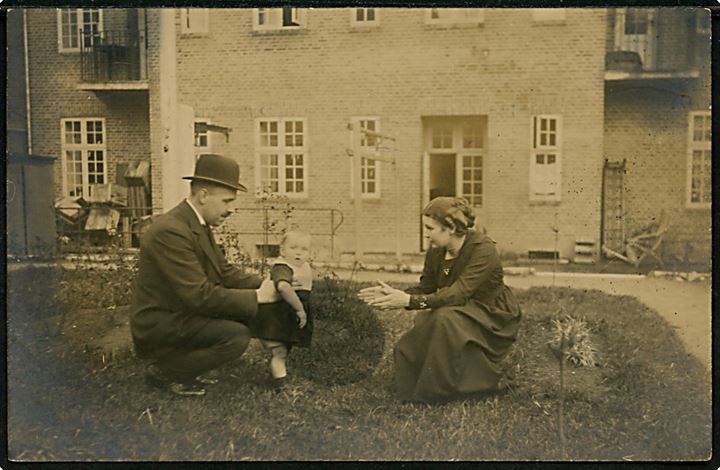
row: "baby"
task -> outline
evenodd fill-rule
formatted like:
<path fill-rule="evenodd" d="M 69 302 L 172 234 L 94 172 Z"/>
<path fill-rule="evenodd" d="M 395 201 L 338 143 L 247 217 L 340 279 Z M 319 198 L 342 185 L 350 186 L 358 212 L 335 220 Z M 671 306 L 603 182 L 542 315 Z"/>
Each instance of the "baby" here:
<path fill-rule="evenodd" d="M 277 259 L 271 270 L 271 278 L 284 302 L 258 305 L 258 311 L 250 326 L 253 336 L 260 339 L 263 345 L 271 351 L 270 370 L 275 386 L 281 386 L 287 377 L 286 362 L 291 346 L 310 347 L 313 325 L 312 315 L 308 304 L 312 283 L 313 274 L 309 264 L 311 238 L 309 234 L 295 230 L 286 232 L 281 242 L 281 257 Z"/>

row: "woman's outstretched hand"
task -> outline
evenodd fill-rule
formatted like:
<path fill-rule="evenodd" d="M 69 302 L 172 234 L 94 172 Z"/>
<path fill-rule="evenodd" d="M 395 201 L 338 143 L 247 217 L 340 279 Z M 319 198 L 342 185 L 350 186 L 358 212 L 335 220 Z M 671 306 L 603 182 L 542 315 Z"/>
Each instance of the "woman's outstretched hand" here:
<path fill-rule="evenodd" d="M 381 281 L 377 282 L 381 285 L 366 288 L 359 291 L 358 296 L 362 301 L 375 308 L 383 310 L 402 308 L 408 306 L 410 301 L 410 295 L 401 290 L 396 289 Z"/>

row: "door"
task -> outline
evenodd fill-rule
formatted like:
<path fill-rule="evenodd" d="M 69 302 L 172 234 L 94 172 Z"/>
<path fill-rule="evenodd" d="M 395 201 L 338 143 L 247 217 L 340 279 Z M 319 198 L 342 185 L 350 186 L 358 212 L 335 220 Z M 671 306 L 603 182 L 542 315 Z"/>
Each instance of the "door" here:
<path fill-rule="evenodd" d="M 656 65 L 655 19 L 656 15 L 655 9 L 643 8 L 619 8 L 616 12 L 615 37 L 615 50 L 636 52 L 640 56 L 643 70 L 654 70 Z"/>
<path fill-rule="evenodd" d="M 439 116 L 437 117 L 424 117 L 424 140 L 423 187 L 422 197 L 423 207 L 431 200 L 439 196 L 464 197 L 477 209 L 483 205 L 483 181 L 487 135 L 487 116 Z M 427 249 L 427 244 L 422 233 L 424 230 L 421 222 L 421 250 Z"/>

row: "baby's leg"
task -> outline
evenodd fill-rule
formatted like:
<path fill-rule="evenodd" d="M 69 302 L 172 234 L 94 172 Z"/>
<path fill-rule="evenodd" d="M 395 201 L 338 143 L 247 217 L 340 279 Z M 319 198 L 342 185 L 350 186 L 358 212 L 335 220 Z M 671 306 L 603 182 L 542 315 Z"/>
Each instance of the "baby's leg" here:
<path fill-rule="evenodd" d="M 284 378 L 287 375 L 286 362 L 288 354 L 288 348 L 284 343 L 276 341 L 262 340 L 262 344 L 271 351 L 272 355 L 270 363 L 270 371 L 273 378 L 278 379 Z"/>

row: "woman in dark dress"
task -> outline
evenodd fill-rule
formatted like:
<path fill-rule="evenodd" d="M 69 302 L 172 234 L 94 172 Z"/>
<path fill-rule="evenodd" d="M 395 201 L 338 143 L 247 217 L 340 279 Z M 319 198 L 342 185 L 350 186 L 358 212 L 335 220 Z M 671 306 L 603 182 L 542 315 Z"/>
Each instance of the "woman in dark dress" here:
<path fill-rule="evenodd" d="M 464 198 L 440 197 L 431 201 L 423 211 L 424 229 L 432 245 L 427 254 L 419 285 L 404 292 L 384 284 L 360 290 L 359 297 L 371 306 L 381 309 L 405 308 L 419 311 L 416 316 L 413 328 L 403 335 L 395 347 L 395 379 L 398 395 L 402 400 L 427 402 L 447 400 L 475 393 L 496 390 L 501 374 L 499 362 L 509 351 L 517 336 L 521 314 L 521 309 L 510 289 L 503 282 L 503 270 L 494 242 L 488 237 L 473 230 L 475 219 L 472 209 Z"/>

